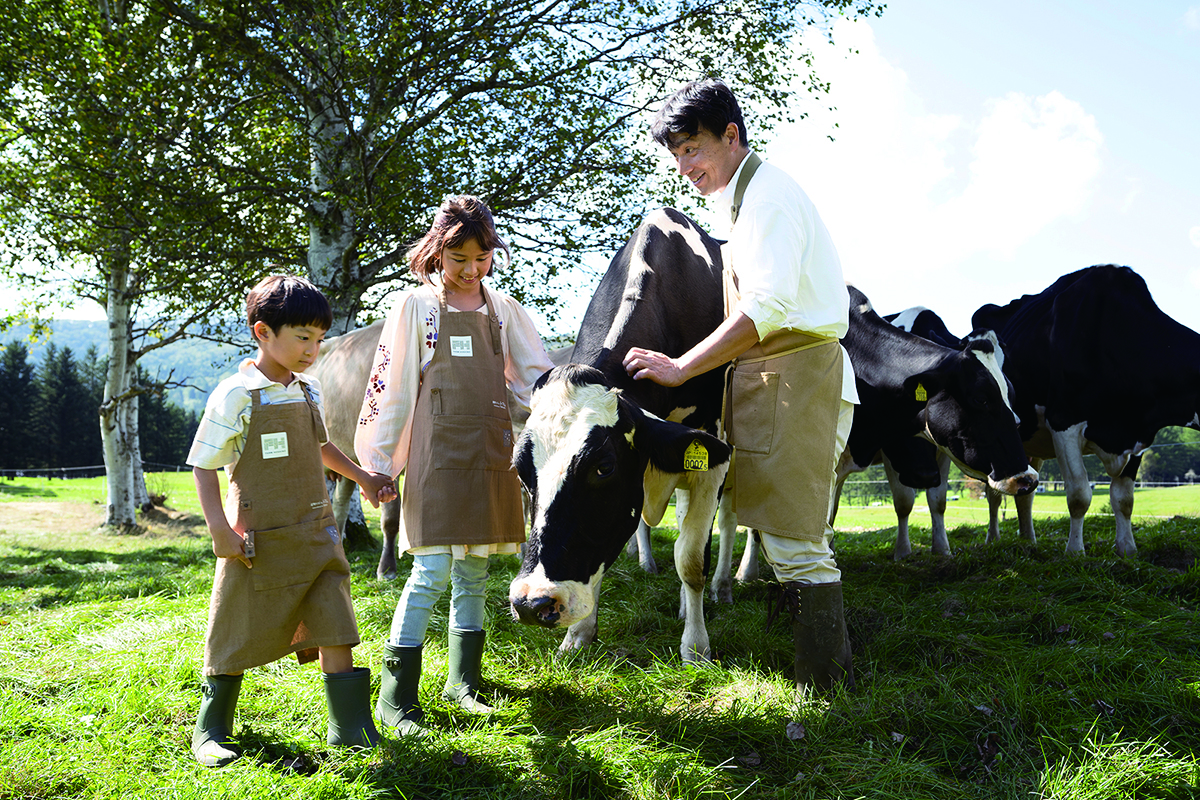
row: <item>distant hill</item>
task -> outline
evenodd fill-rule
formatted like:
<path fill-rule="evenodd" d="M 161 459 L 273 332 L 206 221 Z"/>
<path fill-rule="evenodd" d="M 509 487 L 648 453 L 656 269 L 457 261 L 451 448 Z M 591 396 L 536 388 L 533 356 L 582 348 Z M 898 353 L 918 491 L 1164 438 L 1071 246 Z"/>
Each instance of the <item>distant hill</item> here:
<path fill-rule="evenodd" d="M 174 369 L 172 380 L 190 384 L 190 386 L 168 390 L 168 400 L 184 410 L 202 412 L 207 397 L 221 379 L 234 371 L 241 358 L 253 355 L 253 351 L 196 339 L 185 339 L 154 351 L 139 361 L 148 374 L 164 377 Z M 0 346 L 17 339 L 24 340 L 30 351 L 30 360 L 40 368 L 46 348 L 51 342 L 58 348 L 69 348 L 76 360 L 82 362 L 89 347 L 94 346 L 103 358 L 107 352 L 107 321 L 55 320 L 53 324 L 51 337 L 43 341 L 29 343 L 30 327 L 18 326 L 0 334 Z"/>

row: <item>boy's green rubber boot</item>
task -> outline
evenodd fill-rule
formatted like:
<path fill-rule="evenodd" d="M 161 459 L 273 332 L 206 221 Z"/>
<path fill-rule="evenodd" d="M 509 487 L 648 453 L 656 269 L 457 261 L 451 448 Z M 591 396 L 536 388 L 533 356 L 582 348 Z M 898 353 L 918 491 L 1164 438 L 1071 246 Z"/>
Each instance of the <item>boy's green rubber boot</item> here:
<path fill-rule="evenodd" d="M 384 643 L 384 670 L 382 674 L 379 696 L 376 706 L 376 714 L 381 724 L 395 729 L 400 736 L 424 737 L 428 733 L 421 723 L 424 718 L 423 710 L 420 705 L 418 694 L 422 663 L 422 645 L 402 646 Z"/>
<path fill-rule="evenodd" d="M 486 636 L 484 631 L 456 629 L 451 628 L 448 633 L 448 678 L 442 694 L 446 700 L 456 703 L 466 711 L 479 714 L 492 714 L 495 710 L 481 701 L 478 694 L 481 671 L 482 658 Z"/>
<path fill-rule="evenodd" d="M 224 766 L 240 757 L 241 751 L 231 737 L 236 705 L 244 675 L 217 675 L 205 676 L 201 685 L 202 700 L 191 742 L 191 749 L 198 762 L 209 767 Z"/>
<path fill-rule="evenodd" d="M 329 716 L 327 741 L 330 745 L 367 748 L 374 747 L 380 738 L 370 711 L 370 670 L 366 668 L 354 668 L 349 673 L 323 673 Z"/>

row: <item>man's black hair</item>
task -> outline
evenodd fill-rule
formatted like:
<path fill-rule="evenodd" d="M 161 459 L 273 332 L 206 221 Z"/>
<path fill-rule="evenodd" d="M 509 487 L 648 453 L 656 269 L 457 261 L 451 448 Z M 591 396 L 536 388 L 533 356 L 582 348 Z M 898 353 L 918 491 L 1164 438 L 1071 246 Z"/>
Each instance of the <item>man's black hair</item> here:
<path fill-rule="evenodd" d="M 723 81 L 711 79 L 688 82 L 666 100 L 652 122 L 650 133 L 659 144 L 670 147 L 672 137 L 682 135 L 690 137 L 696 135 L 701 128 L 718 137 L 723 135 L 729 123 L 734 123 L 738 126 L 740 145 L 748 147 L 748 138 L 741 109 L 733 93 Z"/>

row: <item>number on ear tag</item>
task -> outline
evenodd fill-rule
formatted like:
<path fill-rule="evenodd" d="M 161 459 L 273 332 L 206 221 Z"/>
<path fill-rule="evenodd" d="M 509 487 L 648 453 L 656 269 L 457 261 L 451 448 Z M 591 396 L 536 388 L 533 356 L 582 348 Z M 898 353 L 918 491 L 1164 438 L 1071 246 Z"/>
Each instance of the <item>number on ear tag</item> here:
<path fill-rule="evenodd" d="M 684 466 L 685 470 L 694 471 L 706 471 L 709 469 L 708 464 L 708 453 L 706 448 L 697 440 L 693 440 L 686 449 L 684 455 Z"/>
<path fill-rule="evenodd" d="M 924 402 L 928 400 L 927 392 L 924 386 L 920 383 L 918 383 L 915 392 L 915 397 L 917 401 Z"/>

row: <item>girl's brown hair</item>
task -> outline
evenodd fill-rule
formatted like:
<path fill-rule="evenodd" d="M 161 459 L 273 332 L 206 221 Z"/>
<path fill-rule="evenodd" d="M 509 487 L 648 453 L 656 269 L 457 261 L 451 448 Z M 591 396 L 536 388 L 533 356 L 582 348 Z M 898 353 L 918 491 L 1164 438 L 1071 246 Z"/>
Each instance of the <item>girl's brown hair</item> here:
<path fill-rule="evenodd" d="M 430 275 L 437 273 L 440 269 L 442 251 L 448 247 L 457 247 L 473 238 L 483 250 L 502 250 L 507 258 L 511 258 L 507 245 L 496 232 L 492 215 L 486 204 L 478 198 L 470 195 L 446 197 L 437 211 L 429 231 L 407 251 L 407 256 L 411 270 L 424 283 L 430 283 Z"/>

